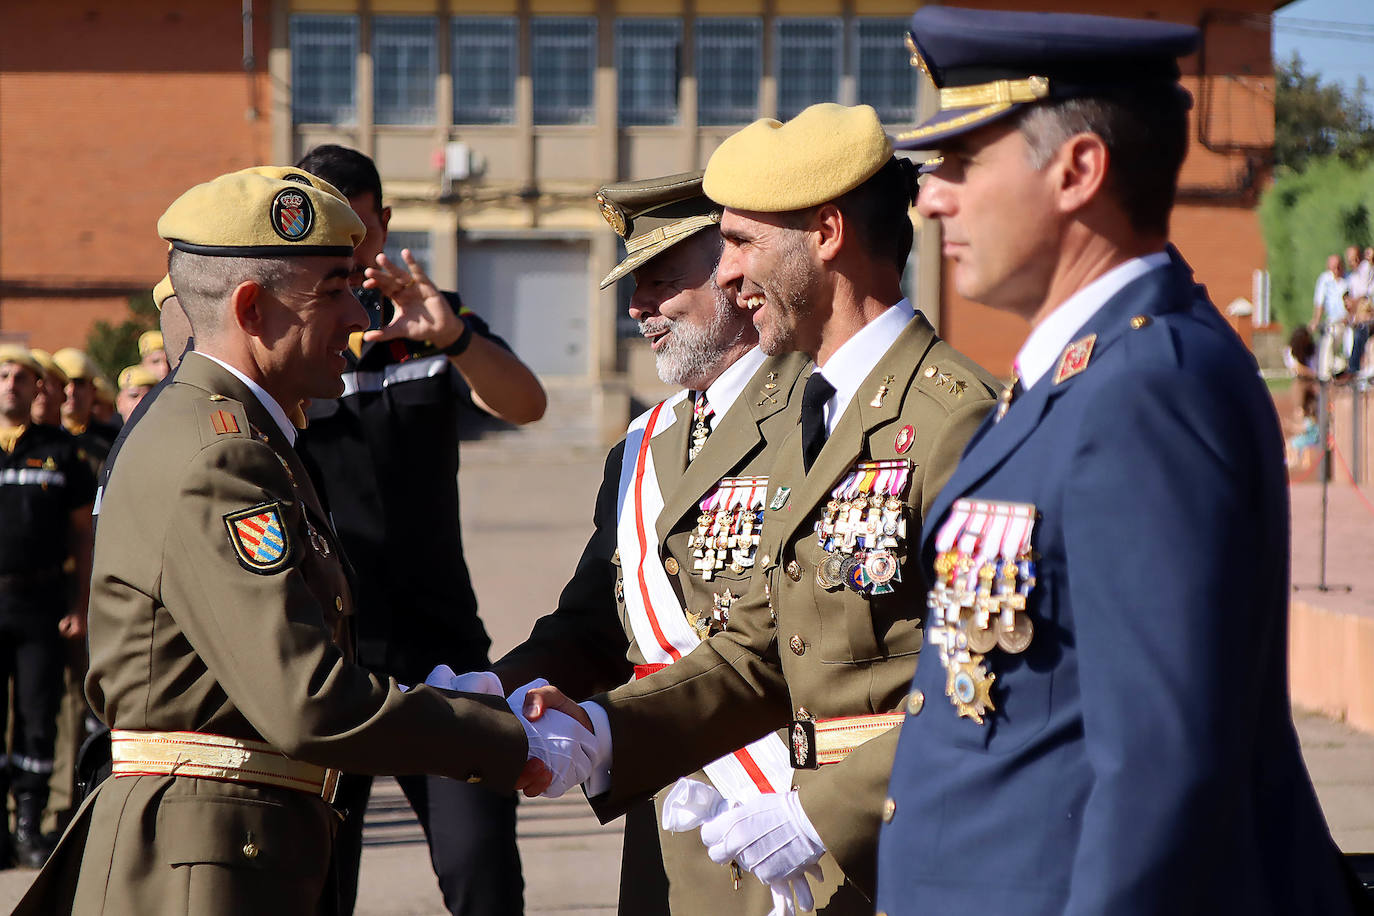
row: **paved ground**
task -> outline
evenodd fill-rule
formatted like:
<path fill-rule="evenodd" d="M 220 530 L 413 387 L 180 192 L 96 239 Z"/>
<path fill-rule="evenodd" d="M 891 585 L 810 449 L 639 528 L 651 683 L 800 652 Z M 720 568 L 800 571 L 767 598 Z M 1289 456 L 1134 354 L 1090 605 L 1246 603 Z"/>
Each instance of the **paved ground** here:
<path fill-rule="evenodd" d="M 495 656 L 517 643 L 537 617 L 551 609 L 584 544 L 602 465 L 601 456 L 589 454 L 572 458 L 521 450 L 518 439 L 467 447 L 461 480 L 467 552 Z M 520 808 L 519 835 L 525 866 L 527 910 L 532 913 L 613 914 L 618 880 L 620 833 L 618 825 L 603 828 L 592 818 L 579 795 L 560 800 L 527 802 Z M 393 782 L 381 781 L 369 812 L 358 913 L 362 916 L 443 916 L 420 834 Z M 1348 851 L 1374 851 L 1374 738 L 1312 714 L 1298 716 L 1305 755 L 1337 842 Z M 1366 544 L 1374 530 L 1374 516 L 1348 488 L 1333 489 L 1328 580 L 1357 586 L 1349 596 L 1330 593 L 1330 606 L 1345 600 L 1363 608 L 1374 608 L 1374 572 Z M 1315 538 L 1319 487 L 1302 483 L 1294 488 L 1294 581 L 1317 580 Z M 27 885 L 32 872 L 0 872 L 0 907 L 14 904 Z M 1314 592 L 1303 597 L 1323 606 L 1328 597 Z"/>

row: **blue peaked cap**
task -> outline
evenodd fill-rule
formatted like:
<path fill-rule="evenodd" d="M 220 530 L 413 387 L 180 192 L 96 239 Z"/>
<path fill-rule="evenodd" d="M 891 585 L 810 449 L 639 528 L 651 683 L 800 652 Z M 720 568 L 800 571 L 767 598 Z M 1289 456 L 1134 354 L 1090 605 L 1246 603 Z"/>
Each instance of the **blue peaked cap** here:
<path fill-rule="evenodd" d="M 1178 58 L 1194 52 L 1200 41 L 1200 31 L 1193 26 L 1157 21 L 1076 14 L 992 11 L 926 5 L 913 14 L 907 39 L 912 65 L 926 73 L 940 92 L 940 110 L 913 129 L 896 135 L 894 145 L 900 149 L 935 149 L 944 141 L 997 120 L 1038 101 L 1093 96 L 1131 96 L 1174 93 L 1186 107 L 1192 99 L 1179 85 Z"/>

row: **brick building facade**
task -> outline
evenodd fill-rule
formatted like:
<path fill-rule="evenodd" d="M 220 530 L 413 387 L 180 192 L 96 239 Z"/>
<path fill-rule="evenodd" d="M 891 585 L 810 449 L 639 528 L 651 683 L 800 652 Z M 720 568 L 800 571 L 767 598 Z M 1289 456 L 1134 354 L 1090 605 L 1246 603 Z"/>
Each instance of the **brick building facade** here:
<path fill-rule="evenodd" d="M 881 98 L 893 113 L 930 102 L 917 87 L 903 102 L 901 50 L 884 39 L 916 5 L 910 0 L 211 0 L 191 5 L 152 0 L 102 4 L 65 0 L 9 2 L 0 43 L 0 334 L 47 348 L 83 344 L 92 322 L 125 318 L 128 296 L 148 289 L 164 272 L 164 251 L 154 229 L 156 217 L 181 190 L 221 172 L 263 162 L 289 163 L 316 142 L 338 141 L 372 152 L 379 161 L 400 239 L 426 253 L 435 278 L 492 302 L 474 303 L 557 390 L 591 405 L 593 437 L 623 429 L 630 393 L 654 394 L 642 347 L 627 346 L 616 332 L 624 291 L 597 291 L 596 282 L 617 259 L 617 241 L 597 216 L 590 194 L 602 182 L 701 166 L 722 138 L 754 116 L 788 115 L 788 106 L 829 97 L 848 103 Z M 1252 272 L 1265 263 L 1254 203 L 1267 177 L 1273 130 L 1273 82 L 1267 0 L 1119 0 L 1112 13 L 1198 23 L 1204 27 L 1204 51 L 1183 65 L 1196 96 L 1194 144 L 1185 167 L 1173 236 L 1219 304 L 1250 294 Z M 911 291 L 954 344 L 1003 374 L 1024 331 L 1015 320 L 942 293 L 936 233 L 923 230 L 908 279 Z M 546 67 L 586 52 L 585 109 L 568 119 L 547 108 L 567 93 Z M 758 58 L 754 71 L 726 86 L 709 62 L 725 41 L 753 40 L 735 59 Z M 1102 11 L 1102 4 L 1070 0 L 973 0 L 962 5 Z M 346 104 L 323 124 L 313 104 L 338 93 L 343 79 Z M 508 91 L 491 90 L 502 41 L 508 41 Z M 480 93 L 462 86 L 479 51 L 486 68 Z M 738 93 L 746 89 L 734 123 L 713 92 Z M 493 28 L 493 39 L 472 40 L 474 23 Z M 675 62 L 665 78 L 652 65 L 667 55 Z M 569 46 L 579 27 L 588 30 L 585 47 Z M 299 69 L 309 53 L 322 67 Z"/>

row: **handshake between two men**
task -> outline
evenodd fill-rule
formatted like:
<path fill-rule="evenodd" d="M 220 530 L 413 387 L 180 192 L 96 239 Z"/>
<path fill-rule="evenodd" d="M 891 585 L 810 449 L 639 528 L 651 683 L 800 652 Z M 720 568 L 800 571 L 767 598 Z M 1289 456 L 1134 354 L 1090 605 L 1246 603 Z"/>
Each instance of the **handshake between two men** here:
<path fill-rule="evenodd" d="M 826 849 L 802 810 L 796 792 L 769 793 L 733 806 L 711 784 L 683 777 L 670 788 L 662 808 L 662 828 L 677 833 L 700 829 L 701 840 L 713 862 L 749 871 L 769 888 L 774 904 L 769 916 L 785 916 L 815 908 L 807 877 L 824 880 L 819 862 Z M 611 753 L 609 722 L 596 703 L 577 704 L 541 678 L 514 690 L 506 700 L 524 728 L 529 742 L 529 760 L 515 788 L 528 796 L 559 797 L 576 785 L 585 784 L 590 797 L 609 789 Z M 490 670 L 456 674 L 448 665 L 439 665 L 425 681 L 428 686 L 500 697 L 504 692 L 500 678 Z"/>

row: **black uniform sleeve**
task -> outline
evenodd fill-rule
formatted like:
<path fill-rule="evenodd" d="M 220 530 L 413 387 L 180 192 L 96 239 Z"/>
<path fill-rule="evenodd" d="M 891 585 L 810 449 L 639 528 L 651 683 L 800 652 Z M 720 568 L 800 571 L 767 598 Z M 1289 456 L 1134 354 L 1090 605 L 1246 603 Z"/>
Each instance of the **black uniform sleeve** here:
<path fill-rule="evenodd" d="M 627 682 L 633 670 L 626 656 L 628 641 L 619 616 L 614 590 L 618 571 L 612 559 L 616 546 L 618 487 L 624 445 L 623 440 L 609 452 L 595 508 L 595 528 L 573 575 L 560 596 L 557 610 L 537 620 L 529 638 L 491 666 L 509 691 L 542 676 L 576 701 Z"/>
<path fill-rule="evenodd" d="M 68 460 L 64 469 L 67 483 L 66 487 L 67 509 L 71 511 L 93 504 L 96 490 L 96 476 L 89 460 L 84 456 L 80 446 L 73 441 L 70 448 Z"/>

